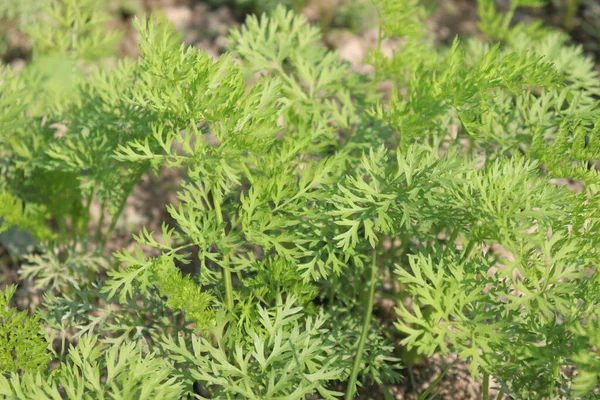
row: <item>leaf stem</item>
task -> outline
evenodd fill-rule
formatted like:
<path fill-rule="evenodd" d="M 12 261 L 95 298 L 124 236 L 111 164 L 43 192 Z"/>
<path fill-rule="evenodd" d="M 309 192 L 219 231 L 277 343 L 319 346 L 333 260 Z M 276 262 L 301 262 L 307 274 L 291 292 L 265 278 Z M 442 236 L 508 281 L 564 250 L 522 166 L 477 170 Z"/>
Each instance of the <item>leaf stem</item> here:
<path fill-rule="evenodd" d="M 450 246 L 454 245 L 460 229 L 459 230 L 459 226 L 456 226 L 452 232 L 451 235 L 448 240 L 448 246 Z"/>
<path fill-rule="evenodd" d="M 95 242 L 97 248 L 98 248 L 102 247 L 98 244 L 100 244 L 102 240 L 102 227 L 104 224 L 105 213 L 106 199 L 104 199 L 101 204 L 100 209 L 100 214 L 99 219 L 97 222 L 96 230 L 94 238 L 94 242 Z"/>
<path fill-rule="evenodd" d="M 337 277 L 334 272 L 332 275 L 330 290 L 329 295 L 329 304 L 328 304 L 330 308 L 333 306 L 335 298 L 335 293 L 337 289 Z"/>
<path fill-rule="evenodd" d="M 483 373 L 482 393 L 482 399 L 484 400 L 488 400 L 489 398 L 489 374 L 486 372 Z"/>
<path fill-rule="evenodd" d="M 470 240 L 467 246 L 463 252 L 463 254 L 460 261 L 461 263 L 466 261 L 468 257 L 473 249 L 476 241 L 474 237 L 473 239 Z"/>
<path fill-rule="evenodd" d="M 504 396 L 503 397 L 504 393 L 501 391 L 503 390 L 499 390 L 498 394 L 496 398 L 496 400 L 502 400 Z"/>
<path fill-rule="evenodd" d="M 516 2 L 514 3 L 511 2 L 511 5 L 509 9 L 506 13 L 504 17 L 503 26 L 503 32 L 507 32 L 509 30 L 510 24 L 514 16 L 515 12 L 517 8 Z"/>
<path fill-rule="evenodd" d="M 104 252 L 104 251 L 111 236 L 116 227 L 117 223 L 119 220 L 122 214 L 127 202 L 128 196 L 123 196 L 121 200 L 117 209 L 117 212 L 111 215 L 111 222 L 104 236 L 100 245 L 100 252 Z M 131 193 L 132 189 L 127 192 Z M 103 208 L 103 215 L 104 213 L 104 206 Z"/>
<path fill-rule="evenodd" d="M 234 307 L 233 293 L 233 289 L 231 271 L 229 268 L 229 254 L 223 254 L 223 262 L 221 266 L 223 269 L 223 274 L 226 296 L 226 305 L 230 312 L 232 312 Z M 223 222 L 223 218 L 221 208 L 220 200 L 220 196 L 217 196 L 213 191 L 213 197 L 214 209 L 216 213 L 217 221 L 220 226 Z"/>
<path fill-rule="evenodd" d="M 566 0 L 566 9 L 564 13 L 563 25 L 567 31 L 571 31 L 573 29 L 574 21 L 578 9 L 580 4 L 580 0 Z"/>
<path fill-rule="evenodd" d="M 374 249 L 372 257 L 372 261 L 370 274 L 369 291 L 369 295 L 368 295 L 362 330 L 354 360 L 353 366 L 345 398 L 347 400 L 351 400 L 356 392 L 356 383 L 367 337 L 371 323 L 375 290 L 375 286 L 377 273 L 376 257 L 377 253 Z"/>
<path fill-rule="evenodd" d="M 224 279 L 226 295 L 226 304 L 229 310 L 232 312 L 234 307 L 233 292 L 232 277 L 231 272 L 228 266 L 229 264 L 229 256 L 224 254 L 223 261 L 224 265 L 223 267 Z"/>

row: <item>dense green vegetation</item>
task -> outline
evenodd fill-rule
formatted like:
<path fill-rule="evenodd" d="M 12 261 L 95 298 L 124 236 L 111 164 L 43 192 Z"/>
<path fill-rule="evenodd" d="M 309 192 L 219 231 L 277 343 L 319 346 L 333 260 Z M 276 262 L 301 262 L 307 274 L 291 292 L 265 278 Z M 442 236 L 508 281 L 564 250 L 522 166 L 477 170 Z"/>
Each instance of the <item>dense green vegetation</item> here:
<path fill-rule="evenodd" d="M 19 257 L 19 275 L 41 300 L 20 313 L 10 302 L 17 288 L 7 285 L 0 300 L 0 395 L 13 399 L 174 399 L 192 397 L 239 399 L 355 398 L 365 385 L 375 385 L 383 393 L 402 380 L 404 367 L 419 357 L 454 353 L 467 362 L 472 376 L 482 382 L 484 399 L 493 376 L 501 393 L 513 399 L 595 398 L 600 372 L 599 175 L 595 165 L 600 149 L 599 80 L 592 61 L 563 34 L 540 25 L 512 22 L 517 7 L 542 5 L 538 0 L 514 0 L 508 13 L 499 13 L 492 0 L 478 1 L 480 38 L 456 39 L 449 48 L 440 48 L 425 27 L 427 12 L 416 0 L 381 0 L 374 2 L 379 22 L 379 45 L 368 55 L 373 74 L 360 74 L 320 44 L 321 31 L 295 12 L 278 6 L 268 15 L 248 17 L 244 26 L 230 33 L 228 52 L 215 61 L 201 49 L 185 46 L 164 18 L 135 19 L 141 57 L 111 61 L 118 35 L 106 32 L 106 10 L 93 0 L 63 0 L 44 10 L 40 22 L 26 28 L 33 50 L 32 60 L 21 72 L 4 65 L 0 71 L 0 232 L 26 231 L 34 240 L 34 250 Z M 178 177 L 175 201 L 164 205 L 170 218 L 160 230 L 131 232 L 137 245 L 111 253 L 108 249 L 126 205 L 144 176 L 168 170 Z M 375 300 L 391 299 L 395 315 L 385 318 Z M 384 40 L 399 37 L 401 45 L 389 55 L 384 52 Z M 383 81 L 394 85 L 389 99 L 376 89 Z"/>

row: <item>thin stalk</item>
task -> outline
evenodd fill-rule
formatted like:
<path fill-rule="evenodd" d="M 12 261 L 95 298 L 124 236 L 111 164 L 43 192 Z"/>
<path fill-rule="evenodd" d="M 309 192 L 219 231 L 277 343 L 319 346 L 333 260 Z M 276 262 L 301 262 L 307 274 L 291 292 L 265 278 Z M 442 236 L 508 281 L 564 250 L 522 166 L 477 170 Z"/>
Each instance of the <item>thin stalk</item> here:
<path fill-rule="evenodd" d="M 337 274 L 336 276 L 335 273 L 332 276 L 330 289 L 329 296 L 329 308 L 330 306 L 331 308 L 334 303 L 335 297 L 335 293 L 337 289 L 337 278 L 338 280 Z"/>
<path fill-rule="evenodd" d="M 466 260 L 473 249 L 476 241 L 474 238 L 470 240 L 465 250 L 464 250 L 463 254 L 461 258 L 461 262 L 467 261 Z"/>
<path fill-rule="evenodd" d="M 456 135 L 456 136 L 453 140 L 454 145 L 455 145 L 457 148 L 460 143 L 461 136 L 460 133 L 460 128 L 457 128 Z"/>
<path fill-rule="evenodd" d="M 61 350 L 60 357 L 58 357 L 62 360 L 66 352 L 66 333 L 63 332 L 61 336 Z"/>
<path fill-rule="evenodd" d="M 503 397 L 504 393 L 500 390 L 498 393 L 497 398 L 496 396 L 496 400 L 502 400 L 504 396 Z"/>
<path fill-rule="evenodd" d="M 103 252 L 111 235 L 114 230 L 119 219 L 124 209 L 126 204 L 127 198 L 128 197 L 124 196 L 119 205 L 117 213 L 113 216 L 111 223 L 105 235 L 102 240 L 100 249 L 102 253 Z"/>
<path fill-rule="evenodd" d="M 375 288 L 377 273 L 377 268 L 376 261 L 377 251 L 374 249 L 373 251 L 371 269 L 370 273 L 369 292 L 368 296 L 366 300 L 367 301 L 362 330 L 357 349 L 350 378 L 345 397 L 346 400 L 351 400 L 356 392 L 356 383 L 367 337 L 371 323 L 371 316 L 372 316 Z"/>
<path fill-rule="evenodd" d="M 573 29 L 575 17 L 580 4 L 580 0 L 567 0 L 566 5 L 566 9 L 564 15 L 563 25 L 569 32 Z"/>
<path fill-rule="evenodd" d="M 484 400 L 488 400 L 489 398 L 489 374 L 486 372 L 484 372 L 483 375 L 482 395 L 482 399 Z"/>
<path fill-rule="evenodd" d="M 56 222 L 59 229 L 59 231 L 60 243 L 67 244 L 64 246 L 59 246 L 64 249 L 68 247 L 70 250 L 70 246 L 74 245 L 73 244 L 73 243 L 69 241 L 69 233 L 66 220 L 62 215 L 61 215 L 56 218 Z"/>
<path fill-rule="evenodd" d="M 86 197 L 85 208 L 84 220 L 81 225 L 81 226 L 78 227 L 81 231 L 82 236 L 85 236 L 86 231 L 89 225 L 91 217 L 91 208 L 94 197 L 96 193 L 96 186 L 94 186 L 90 192 L 87 198 Z"/>
<path fill-rule="evenodd" d="M 511 22 L 514 16 L 515 12 L 517 8 L 516 4 L 512 3 L 509 9 L 505 15 L 503 23 L 503 27 L 502 31 L 504 32 L 508 31 Z"/>
<path fill-rule="evenodd" d="M 252 176 L 247 166 L 243 160 L 240 164 L 243 171 L 247 178 L 250 183 L 250 184 L 254 184 L 254 181 Z"/>
<path fill-rule="evenodd" d="M 229 255 L 224 255 L 223 259 L 224 267 L 223 265 L 224 281 L 226 293 L 226 304 L 229 310 L 233 312 L 234 305 L 233 292 L 232 277 L 231 272 L 228 266 L 229 264 Z"/>
<path fill-rule="evenodd" d="M 453 245 L 458 235 L 459 231 L 459 227 L 457 225 L 451 234 L 450 238 L 448 240 L 448 246 L 449 246 Z"/>
<path fill-rule="evenodd" d="M 396 293 L 396 285 L 394 279 L 395 264 L 393 262 L 389 262 L 389 266 L 388 270 L 392 293 L 395 297 Z M 392 236 L 391 238 L 390 236 L 390 247 L 389 251 L 390 257 L 393 261 L 395 258 L 395 250 L 396 252 L 395 242 L 396 238 Z"/>
<path fill-rule="evenodd" d="M 224 281 L 226 296 L 226 305 L 230 312 L 232 312 L 234 307 L 233 293 L 233 289 L 231 271 L 229 268 L 229 255 L 224 253 L 223 258 L 223 262 L 222 264 Z M 213 197 L 214 209 L 216 213 L 218 223 L 221 224 L 223 223 L 223 218 L 221 209 L 220 200 L 213 192 Z M 225 232 L 223 230 L 223 235 Z"/>
<path fill-rule="evenodd" d="M 106 200 L 104 200 L 101 205 L 100 210 L 100 215 L 99 219 L 97 223 L 95 237 L 95 242 L 96 244 L 100 243 L 102 236 L 102 227 L 104 223 L 105 214 L 105 210 Z"/>
<path fill-rule="evenodd" d="M 384 31 L 381 23 L 382 17 L 381 12 L 377 4 L 374 0 L 371 0 L 371 3 L 375 9 L 376 13 L 377 13 L 378 23 L 378 36 L 377 51 L 381 51 L 382 47 L 382 43 L 384 35 Z"/>
<path fill-rule="evenodd" d="M 414 376 L 412 372 L 412 367 L 407 367 L 409 378 L 412 391 L 417 391 L 417 387 L 416 382 Z"/>

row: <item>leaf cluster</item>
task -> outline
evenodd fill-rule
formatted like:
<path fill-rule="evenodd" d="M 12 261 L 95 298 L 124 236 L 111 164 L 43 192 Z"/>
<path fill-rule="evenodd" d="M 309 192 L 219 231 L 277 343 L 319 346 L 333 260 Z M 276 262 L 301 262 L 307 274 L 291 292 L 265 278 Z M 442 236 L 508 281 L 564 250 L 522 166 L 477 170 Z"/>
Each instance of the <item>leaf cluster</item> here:
<path fill-rule="evenodd" d="M 598 327 L 600 282 L 597 270 L 600 221 L 596 162 L 599 149 L 598 73 L 579 47 L 570 45 L 561 34 L 511 21 L 516 7 L 540 5 L 539 1 L 513 1 L 507 14 L 500 13 L 491 1 L 479 0 L 483 39 L 456 39 L 449 48 L 438 48 L 422 24 L 428 12 L 414 0 L 376 1 L 380 19 L 379 45 L 368 58 L 376 73 L 361 75 L 320 44 L 321 33 L 303 17 L 278 6 L 270 15 L 250 16 L 243 27 L 231 32 L 228 52 L 217 60 L 196 48 L 187 47 L 164 19 L 153 17 L 134 22 L 140 37 L 140 60 L 122 60 L 111 68 L 91 62 L 104 54 L 110 38 L 101 34 L 101 16 L 90 1 L 79 5 L 67 0 L 52 8 L 53 34 L 40 27 L 39 59 L 19 74 L 3 68 L 0 83 L 0 153 L 3 157 L 0 194 L 3 229 L 17 225 L 40 240 L 36 253 L 28 255 L 20 273 L 46 294 L 37 318 L 6 314 L 25 323 L 24 337 L 34 341 L 33 324 L 45 324 L 61 341 L 55 368 L 46 368 L 40 340 L 28 365 L 9 367 L 0 380 L 0 393 L 13 398 L 174 398 L 205 395 L 214 398 L 303 399 L 310 394 L 333 399 L 369 383 L 388 385 L 400 380 L 398 347 L 426 355 L 454 353 L 466 361 L 474 378 L 494 376 L 504 394 L 523 399 L 587 396 L 595 390 L 600 372 Z M 167 169 L 177 174 L 175 200 L 165 206 L 169 219 L 154 231 L 141 226 L 133 246 L 108 255 L 106 249 L 130 195 L 143 175 Z M 390 55 L 383 54 L 381 43 L 388 36 L 399 36 L 404 44 Z M 374 89 L 384 80 L 394 84 L 389 100 Z M 384 317 L 383 298 L 395 305 L 394 318 Z M 558 185 L 559 178 L 578 181 L 581 191 Z M 562 372 L 570 367 L 579 371 L 573 379 Z M 11 335 L 0 342 L 12 351 Z"/>

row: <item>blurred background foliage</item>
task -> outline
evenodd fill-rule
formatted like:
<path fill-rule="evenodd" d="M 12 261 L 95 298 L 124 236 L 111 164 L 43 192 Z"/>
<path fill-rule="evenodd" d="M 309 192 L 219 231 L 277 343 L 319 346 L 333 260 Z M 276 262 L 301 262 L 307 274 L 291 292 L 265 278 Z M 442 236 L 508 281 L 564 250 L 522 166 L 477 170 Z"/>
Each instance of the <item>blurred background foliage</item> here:
<path fill-rule="evenodd" d="M 237 23 L 243 23 L 246 15 L 253 14 L 270 13 L 277 5 L 281 4 L 297 12 L 303 13 L 326 34 L 333 30 L 347 31 L 356 35 L 364 35 L 374 26 L 376 19 L 375 12 L 370 0 L 97 0 L 102 3 L 111 19 L 108 24 L 119 27 L 125 32 L 130 30 L 130 22 L 133 16 L 149 13 L 161 9 L 192 10 L 201 6 L 204 13 L 217 13 L 219 9 L 227 8 Z M 517 17 L 521 19 L 539 19 L 569 34 L 574 42 L 581 44 L 587 52 L 595 56 L 596 61 L 600 55 L 600 3 L 596 0 L 550 0 L 545 8 L 539 9 L 522 9 Z M 28 42 L 26 33 L 33 27 L 38 26 L 52 0 L 0 0 L 0 58 L 6 63 L 26 61 L 30 59 L 33 44 Z M 477 17 L 476 0 L 423 0 L 426 5 L 435 9 L 430 29 L 444 31 L 450 40 L 456 35 L 471 34 L 469 27 Z M 508 0 L 496 0 L 497 6 L 508 8 Z M 121 51 L 120 56 L 136 56 L 127 51 Z"/>

